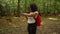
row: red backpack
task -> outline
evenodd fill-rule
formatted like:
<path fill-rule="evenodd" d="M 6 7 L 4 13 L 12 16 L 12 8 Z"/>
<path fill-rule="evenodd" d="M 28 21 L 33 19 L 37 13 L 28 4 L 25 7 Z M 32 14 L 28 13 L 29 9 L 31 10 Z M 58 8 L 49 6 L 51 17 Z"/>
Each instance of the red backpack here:
<path fill-rule="evenodd" d="M 41 18 L 39 14 L 36 19 L 35 18 L 37 26 L 40 26 L 41 24 Z"/>

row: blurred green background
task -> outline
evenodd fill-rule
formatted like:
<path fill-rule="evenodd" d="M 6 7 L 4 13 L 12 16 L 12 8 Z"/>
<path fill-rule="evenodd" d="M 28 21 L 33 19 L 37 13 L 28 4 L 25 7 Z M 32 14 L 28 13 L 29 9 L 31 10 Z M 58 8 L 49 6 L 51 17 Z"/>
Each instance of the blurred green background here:
<path fill-rule="evenodd" d="M 0 15 L 3 15 L 1 16 L 6 15 L 7 15 L 7 14 L 11 16 L 12 15 L 18 15 L 19 17 L 20 12 L 28 12 L 28 7 L 32 2 L 33 4 L 33 2 L 37 4 L 38 8 L 38 11 L 42 14 L 46 14 L 46 15 L 50 14 L 51 16 L 51 14 L 55 15 L 60 13 L 60 0 L 0 0 Z"/>

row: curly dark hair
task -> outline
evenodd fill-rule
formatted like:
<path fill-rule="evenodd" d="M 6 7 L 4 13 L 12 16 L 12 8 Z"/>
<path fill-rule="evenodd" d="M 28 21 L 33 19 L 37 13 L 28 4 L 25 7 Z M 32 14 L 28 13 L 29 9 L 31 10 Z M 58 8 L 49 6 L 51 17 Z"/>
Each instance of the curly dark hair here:
<path fill-rule="evenodd" d="M 33 13 L 34 12 L 38 10 L 38 9 L 37 5 L 35 3 L 31 3 L 33 4 L 30 4 L 30 7 Z"/>

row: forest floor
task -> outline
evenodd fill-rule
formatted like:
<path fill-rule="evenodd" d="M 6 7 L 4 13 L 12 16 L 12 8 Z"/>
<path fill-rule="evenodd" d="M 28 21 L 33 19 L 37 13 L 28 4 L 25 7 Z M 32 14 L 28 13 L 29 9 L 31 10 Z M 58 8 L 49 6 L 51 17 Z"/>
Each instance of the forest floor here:
<path fill-rule="evenodd" d="M 27 19 L 23 16 L 19 16 L 21 17 L 4 17 L 0 18 L 0 34 L 28 34 L 27 29 L 27 21 L 26 23 Z M 42 22 L 40 27 L 37 27 L 37 34 L 60 34 L 60 16 L 41 16 L 41 18 Z"/>

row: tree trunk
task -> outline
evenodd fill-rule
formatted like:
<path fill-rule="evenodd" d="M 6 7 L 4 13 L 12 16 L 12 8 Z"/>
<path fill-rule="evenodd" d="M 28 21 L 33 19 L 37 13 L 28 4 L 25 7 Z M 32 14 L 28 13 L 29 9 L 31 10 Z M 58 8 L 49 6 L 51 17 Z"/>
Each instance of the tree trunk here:
<path fill-rule="evenodd" d="M 20 0 L 18 0 L 17 12 L 17 15 L 15 16 L 20 17 Z"/>

